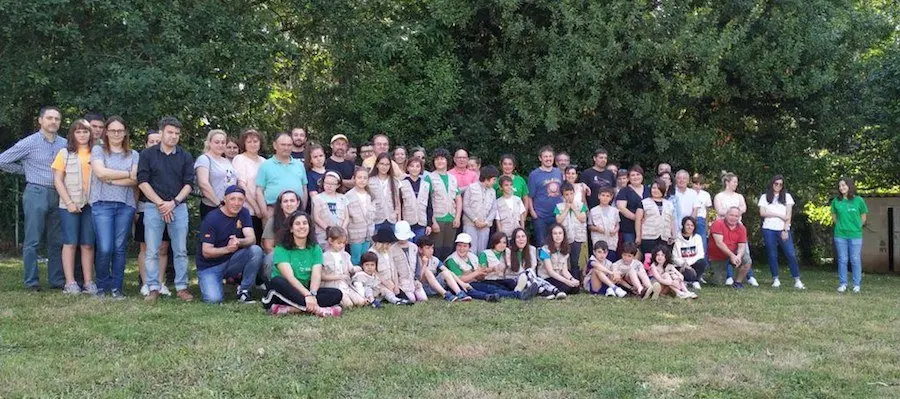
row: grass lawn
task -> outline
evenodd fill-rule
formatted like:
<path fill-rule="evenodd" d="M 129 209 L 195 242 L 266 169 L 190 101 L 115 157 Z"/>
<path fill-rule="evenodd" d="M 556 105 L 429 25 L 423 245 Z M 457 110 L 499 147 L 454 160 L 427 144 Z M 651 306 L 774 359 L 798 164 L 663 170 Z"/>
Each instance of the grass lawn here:
<path fill-rule="evenodd" d="M 900 397 L 900 305 L 897 289 L 900 277 L 865 275 L 862 295 L 836 294 L 836 273 L 804 269 L 805 291 L 768 288 L 764 270 L 757 269 L 764 286 L 743 291 L 705 286 L 698 301 L 667 299 L 646 302 L 579 295 L 562 301 L 444 303 L 441 299 L 410 307 L 349 310 L 341 320 L 299 316 L 272 318 L 258 305 L 184 303 L 168 298 L 151 307 L 138 298 L 135 267 L 129 264 L 127 301 L 99 300 L 85 296 L 67 297 L 58 292 L 27 293 L 22 289 L 20 260 L 0 260 L 0 397 L 42 396 L 93 397 L 181 396 L 186 397 L 493 397 L 812 397 L 817 398 Z"/>

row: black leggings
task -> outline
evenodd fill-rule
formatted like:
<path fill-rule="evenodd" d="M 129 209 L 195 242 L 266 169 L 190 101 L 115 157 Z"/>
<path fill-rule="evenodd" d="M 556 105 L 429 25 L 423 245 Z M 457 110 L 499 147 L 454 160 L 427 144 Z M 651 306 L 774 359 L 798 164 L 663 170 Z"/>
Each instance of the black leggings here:
<path fill-rule="evenodd" d="M 273 277 L 269 282 L 269 289 L 276 292 L 272 296 L 271 304 L 279 304 L 291 306 L 305 310 L 306 303 L 304 295 L 292 285 L 282 276 Z M 333 288 L 320 287 L 316 296 L 318 306 L 323 307 L 328 307 L 337 305 L 341 302 L 343 295 L 339 289 Z"/>
<path fill-rule="evenodd" d="M 544 279 L 555 287 L 560 291 L 566 293 L 567 295 L 571 295 L 576 294 L 580 292 L 580 286 L 572 287 L 562 282 L 551 277 Z"/>
<path fill-rule="evenodd" d="M 681 268 L 680 271 L 683 275 L 686 282 L 698 282 L 700 278 L 704 275 L 705 271 L 708 266 L 708 262 L 704 259 L 700 259 L 693 264 L 693 265 L 686 267 Z"/>

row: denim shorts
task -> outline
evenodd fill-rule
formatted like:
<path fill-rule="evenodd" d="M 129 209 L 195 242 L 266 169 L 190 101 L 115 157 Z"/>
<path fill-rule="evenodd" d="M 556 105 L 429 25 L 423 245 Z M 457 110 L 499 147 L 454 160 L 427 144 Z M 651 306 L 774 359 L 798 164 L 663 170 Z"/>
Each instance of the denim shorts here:
<path fill-rule="evenodd" d="M 81 213 L 70 213 L 66 208 L 59 208 L 62 232 L 62 245 L 86 245 L 93 246 L 95 242 L 95 236 L 94 232 L 90 205 L 87 205 L 82 208 Z"/>

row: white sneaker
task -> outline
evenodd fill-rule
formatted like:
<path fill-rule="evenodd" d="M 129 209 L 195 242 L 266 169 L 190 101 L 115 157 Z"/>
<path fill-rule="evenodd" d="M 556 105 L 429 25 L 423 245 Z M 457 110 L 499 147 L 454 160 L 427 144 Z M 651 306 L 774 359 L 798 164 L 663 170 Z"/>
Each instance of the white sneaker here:
<path fill-rule="evenodd" d="M 797 280 L 796 278 L 793 287 L 800 290 L 806 289 L 805 285 L 803 284 L 799 278 Z"/>
<path fill-rule="evenodd" d="M 775 277 L 772 284 L 772 288 L 779 288 L 781 285 L 779 278 Z"/>
<path fill-rule="evenodd" d="M 748 284 L 754 287 L 758 287 L 759 285 L 758 281 L 754 278 L 756 277 L 749 277 L 747 280 Z"/>
<path fill-rule="evenodd" d="M 860 286 L 856 285 L 857 286 L 854 286 L 852 290 L 854 294 L 855 293 L 860 293 Z"/>
<path fill-rule="evenodd" d="M 701 289 L 701 285 L 699 281 L 696 281 L 692 283 L 692 288 L 696 289 L 694 290 L 699 290 Z"/>
<path fill-rule="evenodd" d="M 726 279 L 725 284 L 726 286 L 730 286 L 733 285 L 734 281 L 732 277 L 731 279 L 730 277 Z"/>
<path fill-rule="evenodd" d="M 846 285 L 842 284 L 837 289 L 838 292 L 840 293 L 844 293 L 846 291 L 847 287 Z"/>
<path fill-rule="evenodd" d="M 145 284 L 141 286 L 140 292 L 142 296 L 147 296 L 149 293 L 149 287 Z"/>
<path fill-rule="evenodd" d="M 627 294 L 627 292 L 623 289 L 617 286 L 614 288 L 616 296 L 620 298 L 625 297 Z"/>
<path fill-rule="evenodd" d="M 166 296 L 171 296 L 172 294 L 170 290 L 164 285 L 161 285 L 159 291 L 160 294 Z"/>
<path fill-rule="evenodd" d="M 689 292 L 689 293 L 691 297 L 691 299 L 695 299 L 699 297 L 697 294 L 693 292 Z"/>
<path fill-rule="evenodd" d="M 691 297 L 688 291 L 680 291 L 675 295 L 679 298 L 684 299 L 690 299 Z"/>
<path fill-rule="evenodd" d="M 563 292 L 558 292 L 555 297 L 555 299 L 565 299 L 567 296 L 568 295 Z"/>
<path fill-rule="evenodd" d="M 611 287 L 609 287 L 605 292 L 605 296 L 608 297 L 612 297 L 616 295 L 614 289 Z"/>

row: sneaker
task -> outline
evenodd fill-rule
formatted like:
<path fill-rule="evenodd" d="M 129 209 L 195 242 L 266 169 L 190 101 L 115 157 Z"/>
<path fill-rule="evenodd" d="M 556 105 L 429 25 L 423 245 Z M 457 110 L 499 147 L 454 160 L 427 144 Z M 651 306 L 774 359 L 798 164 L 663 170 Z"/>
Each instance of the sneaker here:
<path fill-rule="evenodd" d="M 342 308 L 339 306 L 334 306 L 330 307 L 320 307 L 316 310 L 315 315 L 322 318 L 335 317 L 340 317 L 342 313 Z"/>
<path fill-rule="evenodd" d="M 652 282 L 650 287 L 646 287 L 644 292 L 642 296 L 642 299 L 649 299 L 653 294 L 653 293 Z"/>
<path fill-rule="evenodd" d="M 853 293 L 860 293 L 860 286 L 857 285 L 853 286 L 853 290 L 852 288 Z"/>
<path fill-rule="evenodd" d="M 796 278 L 793 287 L 794 288 L 800 290 L 806 289 L 805 285 L 803 284 L 799 278 L 797 280 Z"/>
<path fill-rule="evenodd" d="M 701 288 L 701 283 L 698 281 L 696 281 L 692 283 L 692 288 L 696 290 L 700 290 Z"/>
<path fill-rule="evenodd" d="M 615 293 L 618 298 L 622 298 L 626 296 L 627 294 L 627 292 L 623 289 L 617 286 L 614 289 Z"/>
<path fill-rule="evenodd" d="M 690 294 L 690 299 L 695 299 L 699 297 L 696 293 L 689 291 L 688 292 L 689 296 Z"/>
<path fill-rule="evenodd" d="M 736 289 L 743 289 L 744 287 L 742 283 L 737 282 L 733 284 L 732 287 Z"/>
<path fill-rule="evenodd" d="M 445 292 L 445 293 L 443 296 L 444 299 L 449 302 L 454 302 L 459 299 L 458 296 L 454 295 L 453 294 L 449 292 Z"/>
<path fill-rule="evenodd" d="M 703 284 L 707 284 L 707 280 L 706 282 L 705 278 L 701 277 L 699 280 L 700 283 Z"/>
<path fill-rule="evenodd" d="M 775 277 L 773 282 L 772 285 L 773 288 L 779 288 L 781 285 L 779 278 Z"/>
<path fill-rule="evenodd" d="M 523 300 L 529 300 L 536 296 L 539 288 L 537 284 L 533 283 L 529 283 L 521 293 L 521 297 L 519 297 Z"/>
<path fill-rule="evenodd" d="M 567 298 L 567 294 L 563 292 L 559 292 L 555 295 L 555 299 L 563 299 Z"/>
<path fill-rule="evenodd" d="M 159 290 L 160 295 L 169 296 L 173 295 L 172 294 L 170 290 L 164 285 L 161 285 L 160 289 Z"/>
<path fill-rule="evenodd" d="M 747 283 L 752 286 L 754 287 L 758 287 L 759 285 L 758 281 L 754 278 L 756 277 L 750 277 L 747 279 Z"/>
<path fill-rule="evenodd" d="M 149 293 L 149 287 L 146 285 L 142 285 L 141 289 L 140 290 L 140 294 L 143 296 L 147 296 Z"/>
<path fill-rule="evenodd" d="M 549 300 L 553 300 L 557 298 L 556 294 L 551 294 L 553 293 L 546 295 L 541 296 L 543 297 L 542 298 Z"/>
<path fill-rule="evenodd" d="M 474 299 L 473 298 L 467 295 L 464 295 L 463 297 L 459 299 L 462 302 L 470 302 Z"/>
<path fill-rule="evenodd" d="M 97 285 L 92 281 L 91 281 L 83 285 L 84 286 L 82 292 L 88 294 L 92 295 L 97 293 L 98 289 Z"/>
<path fill-rule="evenodd" d="M 609 287 L 605 292 L 605 296 L 608 297 L 613 297 L 616 295 L 615 290 L 611 287 Z"/>
<path fill-rule="evenodd" d="M 734 282 L 733 278 L 730 277 L 726 279 L 725 284 L 726 285 L 733 285 L 734 283 Z"/>
<path fill-rule="evenodd" d="M 406 299 L 398 299 L 397 303 L 395 304 L 400 305 L 410 305 L 408 306 L 414 305 L 414 303 Z"/>
<path fill-rule="evenodd" d="M 267 309 L 267 313 L 273 316 L 277 316 L 289 314 L 289 311 L 290 307 L 286 305 L 277 304 L 273 304 Z"/>
<path fill-rule="evenodd" d="M 380 299 L 375 299 L 370 305 L 371 307 L 376 309 L 380 309 L 383 307 L 382 303 Z"/>
<path fill-rule="evenodd" d="M 459 300 L 464 300 L 462 299 L 468 296 L 465 291 L 463 291 L 461 290 L 460 292 L 456 294 L 456 295 Z"/>
<path fill-rule="evenodd" d="M 194 298 L 192 294 L 186 289 L 176 290 L 176 294 L 181 300 L 185 302 L 189 302 L 193 301 Z"/>
<path fill-rule="evenodd" d="M 113 289 L 111 293 L 111 295 L 112 299 L 117 300 L 122 300 L 126 299 L 125 295 L 120 291 L 116 289 Z"/>
<path fill-rule="evenodd" d="M 63 290 L 63 293 L 69 295 L 77 295 L 81 293 L 81 289 L 77 283 L 68 283 L 70 284 L 66 284 Z"/>
<path fill-rule="evenodd" d="M 676 293 L 676 297 L 677 297 L 681 299 L 690 299 L 691 297 L 691 296 L 688 291 L 680 291 Z"/>
<path fill-rule="evenodd" d="M 847 287 L 844 283 L 837 288 L 837 292 L 842 293 L 844 293 L 846 291 Z"/>
<path fill-rule="evenodd" d="M 487 294 L 485 298 L 486 301 L 489 302 L 500 302 L 501 300 L 500 296 L 496 294 Z"/>
<path fill-rule="evenodd" d="M 252 297 L 251 293 L 247 290 L 242 290 L 237 293 L 237 300 L 239 303 L 246 304 L 253 304 L 257 302 L 252 298 Z"/>
<path fill-rule="evenodd" d="M 156 302 L 160 294 L 161 293 L 157 290 L 153 290 L 149 291 L 147 296 L 144 297 L 145 301 L 152 303 Z"/>
<path fill-rule="evenodd" d="M 93 296 L 94 296 L 94 298 L 102 300 L 103 298 L 104 300 L 106 296 L 106 292 L 102 290 L 98 290 Z"/>

